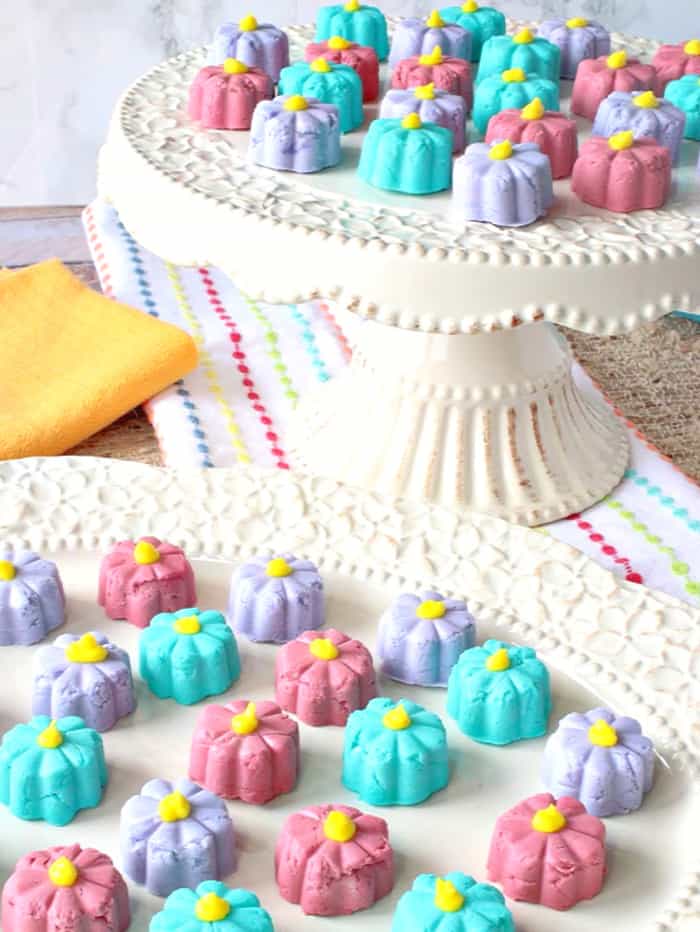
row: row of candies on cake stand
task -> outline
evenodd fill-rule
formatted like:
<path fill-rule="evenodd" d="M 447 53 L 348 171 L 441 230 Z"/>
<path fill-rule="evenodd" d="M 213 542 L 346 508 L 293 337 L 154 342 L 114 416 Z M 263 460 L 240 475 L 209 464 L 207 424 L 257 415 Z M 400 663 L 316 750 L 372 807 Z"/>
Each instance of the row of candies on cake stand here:
<path fill-rule="evenodd" d="M 180 548 L 150 537 L 118 543 L 102 560 L 97 600 L 109 617 L 139 626 L 139 673 L 155 696 L 188 705 L 228 690 L 242 672 L 236 637 L 280 645 L 275 658 L 275 701 L 239 699 L 202 708 L 190 744 L 188 780 L 151 780 L 121 808 L 121 867 L 130 880 L 168 900 L 151 922 L 150 931 L 269 932 L 273 923 L 253 892 L 230 889 L 220 882 L 237 868 L 236 836 L 224 799 L 262 805 L 294 789 L 300 777 L 300 725 L 345 727 L 341 783 L 371 806 L 415 806 L 446 787 L 450 780 L 446 729 L 439 716 L 410 700 L 378 697 L 374 661 L 365 644 L 325 625 L 324 581 L 313 564 L 288 554 L 250 559 L 232 573 L 227 620 L 221 612 L 197 610 L 194 570 Z M 548 791 L 527 798 L 496 819 L 486 866 L 487 877 L 510 897 L 563 911 L 601 892 L 607 868 L 604 818 L 637 810 L 654 781 L 654 749 L 637 722 L 602 708 L 566 716 L 546 741 L 541 777 Z M 96 631 L 79 636 L 68 633 L 36 652 L 32 719 L 7 731 L 0 745 L 0 801 L 17 817 L 65 826 L 83 809 L 98 806 L 109 776 L 101 734 L 136 707 L 129 655 Z M 447 687 L 447 713 L 473 741 L 500 746 L 545 735 L 552 706 L 548 671 L 532 649 L 492 640 L 476 646 L 476 624 L 464 601 L 431 592 L 399 595 L 378 621 L 377 666 L 384 675 L 407 685 Z M 337 916 L 368 908 L 391 891 L 396 877 L 387 821 L 349 806 L 327 804 L 308 807 L 285 820 L 275 846 L 274 867 L 280 895 L 310 915 Z M 7 932 L 52 932 L 65 917 L 79 918 L 81 932 L 116 932 L 129 928 L 129 901 L 125 879 L 104 853 L 74 845 L 32 852 L 21 859 L 2 892 L 2 922 Z M 0 644 L 35 644 L 64 623 L 66 600 L 57 565 L 30 552 L 0 551 Z M 512 932 L 515 926 L 501 891 L 456 871 L 445 876 L 421 875 L 397 903 L 393 929 L 431 930 L 449 913 L 455 930 L 469 930 L 477 919 L 483 932 Z"/>
<path fill-rule="evenodd" d="M 316 39 L 306 47 L 305 61 L 289 65 L 289 44 L 285 33 L 250 16 L 220 27 L 210 51 L 211 65 L 197 74 L 190 91 L 189 116 L 209 129 L 251 129 L 250 159 L 270 169 L 312 173 L 336 167 L 342 159 L 341 135 L 361 128 L 365 117 L 363 105 L 379 96 L 379 62 L 388 56 L 392 86 L 380 103 L 379 119 L 371 121 L 358 166 L 360 179 L 377 188 L 410 195 L 426 195 L 453 188 L 453 217 L 457 220 L 482 221 L 504 226 L 524 226 L 545 215 L 554 203 L 553 180 L 571 177 L 572 191 L 585 203 L 619 212 L 660 208 L 670 195 L 672 166 L 678 163 L 681 139 L 700 139 L 700 40 L 660 48 L 651 65 L 629 57 L 623 49 L 611 53 L 610 33 L 598 23 L 581 18 L 545 21 L 536 36 L 529 28 L 507 36 L 501 12 L 471 3 L 434 11 L 426 18 L 399 21 L 390 45 L 385 18 L 378 9 L 351 2 L 342 7 L 323 7 L 319 14 Z M 560 79 L 574 79 L 571 112 L 594 122 L 592 137 L 579 148 L 577 123 L 560 112 Z M 476 131 L 487 139 L 467 146 L 466 125 L 471 112 Z M 475 83 L 471 62 L 479 62 Z"/>

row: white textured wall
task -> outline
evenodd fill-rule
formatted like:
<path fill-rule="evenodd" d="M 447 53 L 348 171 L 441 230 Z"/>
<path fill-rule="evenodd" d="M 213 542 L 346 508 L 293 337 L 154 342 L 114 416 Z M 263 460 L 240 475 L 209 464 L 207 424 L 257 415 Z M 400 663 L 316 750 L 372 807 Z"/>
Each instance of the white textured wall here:
<path fill-rule="evenodd" d="M 192 45 L 207 42 L 218 23 L 250 12 L 279 24 L 311 21 L 319 4 L 314 0 L 129 0 L 0 0 L 0 205 L 82 203 L 93 197 L 96 152 L 105 134 L 109 115 L 120 91 L 143 72 L 166 57 Z M 493 0 L 507 14 L 535 18 L 553 14 L 589 15 L 616 29 L 676 41 L 700 34 L 700 0 Z M 431 0 L 379 0 L 386 13 L 409 15 L 428 11 Z"/>

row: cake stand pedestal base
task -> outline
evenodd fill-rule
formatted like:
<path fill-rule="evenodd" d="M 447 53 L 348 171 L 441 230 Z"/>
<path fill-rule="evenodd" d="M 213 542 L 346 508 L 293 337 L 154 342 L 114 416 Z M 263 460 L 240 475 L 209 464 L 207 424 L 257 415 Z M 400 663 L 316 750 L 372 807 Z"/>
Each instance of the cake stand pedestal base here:
<path fill-rule="evenodd" d="M 295 461 L 308 471 L 387 494 L 486 512 L 519 523 L 534 525 L 558 519 L 596 503 L 616 486 L 627 464 L 628 446 L 624 426 L 602 403 L 584 396 L 573 382 L 569 347 L 551 324 L 537 323 L 489 334 L 448 335 L 406 331 L 367 322 L 360 329 L 352 362 L 346 373 L 301 402 L 293 418 L 291 442 Z"/>

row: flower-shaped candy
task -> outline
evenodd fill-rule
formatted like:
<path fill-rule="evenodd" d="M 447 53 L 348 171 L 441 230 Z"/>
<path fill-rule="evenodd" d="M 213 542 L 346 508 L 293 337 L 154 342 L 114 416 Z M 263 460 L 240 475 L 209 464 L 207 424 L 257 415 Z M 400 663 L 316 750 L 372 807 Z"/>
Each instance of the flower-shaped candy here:
<path fill-rule="evenodd" d="M 65 611 L 65 596 L 56 564 L 41 558 L 38 554 L 28 551 L 16 552 L 8 548 L 0 547 L 0 646 L 16 644 L 29 645 L 40 641 L 47 633 L 63 624 Z"/>
<path fill-rule="evenodd" d="M 478 883 L 471 877 L 460 872 L 453 872 L 441 877 L 430 874 L 419 875 L 415 880 L 411 890 L 403 894 L 397 905 L 392 927 L 395 932 L 404 932 L 409 929 L 413 932 L 485 932 L 516 932 L 512 916 L 500 891 L 490 884 Z"/>
<path fill-rule="evenodd" d="M 235 637 L 224 616 L 218 611 L 201 611 L 196 608 L 187 608 L 174 613 L 161 613 L 153 618 L 150 626 L 142 632 L 139 643 L 140 673 L 153 693 L 161 699 L 170 698 L 181 704 L 192 704 L 208 696 L 220 694 L 229 688 L 240 676 L 240 661 Z"/>
<path fill-rule="evenodd" d="M 465 0 L 464 4 L 447 7 L 440 10 L 441 17 L 448 22 L 456 23 L 469 31 L 472 37 L 471 54 L 471 59 L 474 63 L 479 61 L 485 42 L 493 36 L 504 35 L 506 31 L 506 22 L 505 15 L 500 11 L 494 8 L 486 6 L 481 6 L 474 0 Z"/>
<path fill-rule="evenodd" d="M 289 41 L 286 33 L 269 23 L 259 23 L 253 15 L 244 15 L 238 22 L 227 22 L 218 28 L 211 47 L 209 57 L 209 64 L 218 65 L 230 58 L 239 60 L 249 67 L 259 68 L 268 74 L 274 82 L 278 81 L 281 70 L 289 64 Z"/>
<path fill-rule="evenodd" d="M 148 932 L 273 932 L 272 919 L 255 894 L 243 889 L 231 889 L 221 882 L 211 880 L 200 884 L 196 890 L 181 888 L 170 894 L 161 910 L 151 920 Z"/>
<path fill-rule="evenodd" d="M 415 805 L 446 786 L 449 778 L 448 753 L 445 729 L 439 717 L 409 700 L 402 700 L 397 704 L 389 698 L 376 698 L 365 709 L 352 714 L 348 722 L 343 759 L 343 783 L 364 801 L 374 805 Z"/>
<path fill-rule="evenodd" d="M 41 648 L 36 655 L 33 685 L 32 711 L 34 715 L 47 715 L 55 719 L 79 715 L 88 726 L 102 732 L 110 730 L 120 718 L 133 712 L 136 703 L 128 654 L 97 632 L 88 632 L 80 637 L 74 634 L 65 634 L 58 637 L 52 645 Z"/>

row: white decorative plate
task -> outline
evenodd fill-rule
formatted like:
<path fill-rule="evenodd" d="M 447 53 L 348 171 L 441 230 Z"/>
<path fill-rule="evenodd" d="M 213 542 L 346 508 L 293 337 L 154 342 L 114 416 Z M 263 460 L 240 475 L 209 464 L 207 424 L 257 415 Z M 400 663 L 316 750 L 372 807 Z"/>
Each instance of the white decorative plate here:
<path fill-rule="evenodd" d="M 556 203 L 546 218 L 520 230 L 449 220 L 450 192 L 424 197 L 403 196 L 374 189 L 358 179 L 356 168 L 367 125 L 377 114 L 378 106 L 368 105 L 363 129 L 343 136 L 343 161 L 338 168 L 305 176 L 258 168 L 247 161 L 248 133 L 206 131 L 187 117 L 188 86 L 207 58 L 204 48 L 183 53 L 151 70 L 127 90 L 117 106 L 99 164 L 100 191 L 115 204 L 125 225 L 144 247 L 177 264 L 210 264 L 224 269 L 242 289 L 275 304 L 321 296 L 335 298 L 364 316 L 411 330 L 470 333 L 495 330 L 542 319 L 593 332 L 621 332 L 676 309 L 693 309 L 700 303 L 700 184 L 696 171 L 698 144 L 685 140 L 671 198 L 663 209 L 622 215 L 586 206 L 571 193 L 569 180 L 555 183 Z M 615 33 L 612 45 L 649 61 L 659 43 Z M 313 36 L 312 26 L 290 26 L 291 60 L 303 60 L 304 47 Z M 562 81 L 562 111 L 568 111 L 571 82 Z M 590 134 L 590 122 L 578 119 L 582 139 Z M 388 87 L 388 69 L 383 65 L 383 88 Z M 527 24 L 509 21 L 509 32 Z M 470 122 L 470 142 L 479 138 Z"/>
<path fill-rule="evenodd" d="M 35 548 L 57 559 L 67 589 L 70 631 L 103 630 L 135 656 L 139 630 L 125 623 L 106 621 L 94 598 L 100 554 L 113 540 L 151 533 L 184 545 L 195 562 L 202 607 L 224 608 L 231 565 L 252 552 L 290 548 L 319 562 L 327 584 L 329 622 L 373 645 L 377 616 L 399 590 L 436 587 L 450 594 L 467 595 L 482 637 L 496 634 L 537 648 L 552 670 L 555 701 L 552 726 L 563 713 L 605 702 L 639 718 L 661 755 L 656 783 L 639 813 L 607 821 L 611 859 L 609 878 L 600 897 L 563 914 L 532 906 L 513 905 L 518 932 L 602 932 L 692 932 L 700 917 L 700 846 L 697 792 L 700 781 L 700 718 L 697 683 L 700 652 L 700 613 L 677 601 L 619 581 L 579 553 L 545 535 L 486 517 L 457 515 L 445 509 L 417 504 L 399 504 L 327 481 L 245 469 L 184 473 L 108 461 L 71 458 L 0 463 L 0 539 Z M 483 880 L 489 838 L 496 816 L 519 800 L 542 789 L 538 776 L 542 739 L 496 750 L 470 742 L 448 722 L 453 771 L 449 788 L 419 807 L 375 810 L 388 819 L 398 867 L 395 893 L 371 910 L 338 920 L 313 921 L 278 897 L 273 878 L 272 851 L 283 817 L 307 804 L 353 799 L 339 784 L 342 729 L 302 727 L 303 775 L 296 791 L 263 808 L 236 803 L 229 806 L 240 835 L 241 863 L 232 883 L 255 890 L 274 917 L 277 932 L 315 927 L 360 932 L 389 932 L 394 904 L 418 872 L 464 870 Z M 63 828 L 19 821 L 3 809 L 0 813 L 0 880 L 4 882 L 20 854 L 38 847 L 75 841 L 101 848 L 119 862 L 118 821 L 121 804 L 149 778 L 185 776 L 192 727 L 201 705 L 189 708 L 153 698 L 139 679 L 137 712 L 104 737 L 111 778 L 103 803 Z M 4 730 L 29 716 L 33 647 L 0 649 L 0 727 Z M 275 647 L 241 642 L 243 676 L 226 697 L 271 697 Z M 381 690 L 397 699 L 406 694 L 444 715 L 445 691 L 413 689 L 382 680 Z M 132 885 L 133 932 L 144 932 L 160 902 Z"/>

